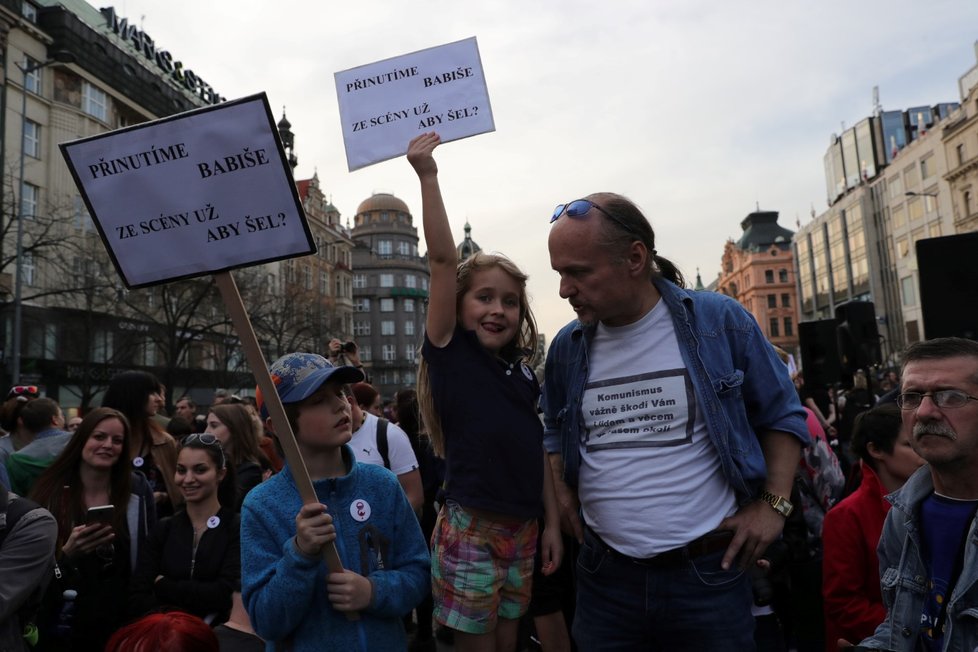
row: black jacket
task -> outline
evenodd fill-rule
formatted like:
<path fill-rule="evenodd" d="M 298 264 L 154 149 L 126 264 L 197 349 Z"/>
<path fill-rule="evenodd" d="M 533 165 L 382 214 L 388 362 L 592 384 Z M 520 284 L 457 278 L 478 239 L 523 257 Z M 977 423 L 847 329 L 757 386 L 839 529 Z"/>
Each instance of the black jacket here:
<path fill-rule="evenodd" d="M 240 532 L 239 517 L 233 510 L 222 507 L 217 516 L 219 523 L 214 527 L 209 527 L 201 536 L 194 553 L 194 531 L 186 511 L 182 510 L 173 516 L 160 521 L 140 554 L 138 567 L 130 589 L 131 614 L 139 616 L 162 607 L 173 607 L 204 618 L 211 615 L 210 624 L 225 622 L 230 614 L 232 593 L 240 587 Z"/>

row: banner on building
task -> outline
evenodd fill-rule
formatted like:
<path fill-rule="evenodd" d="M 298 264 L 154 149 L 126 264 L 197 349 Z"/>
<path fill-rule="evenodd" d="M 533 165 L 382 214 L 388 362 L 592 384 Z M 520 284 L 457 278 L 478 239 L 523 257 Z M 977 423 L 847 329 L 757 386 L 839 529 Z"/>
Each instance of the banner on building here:
<path fill-rule="evenodd" d="M 89 212 L 124 283 L 131 289 L 313 253 L 315 247 L 265 93 L 233 101 L 59 145 Z"/>
<path fill-rule="evenodd" d="M 493 131 L 495 127 L 476 37 L 466 39 L 334 73 L 348 166 L 351 171 L 405 154 L 410 140 L 424 132 L 437 131 L 444 142 Z"/>

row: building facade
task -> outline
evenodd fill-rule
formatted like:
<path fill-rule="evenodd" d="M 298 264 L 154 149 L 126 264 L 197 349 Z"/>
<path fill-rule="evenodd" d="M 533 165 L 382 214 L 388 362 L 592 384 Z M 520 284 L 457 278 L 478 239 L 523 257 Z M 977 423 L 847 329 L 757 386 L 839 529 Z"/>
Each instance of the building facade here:
<path fill-rule="evenodd" d="M 740 224 L 744 234 L 736 242 L 731 239 L 725 244 L 717 290 L 734 298 L 753 314 L 768 340 L 798 358 L 797 323 L 798 319 L 796 283 L 791 242 L 793 232 L 777 224 L 778 212 L 758 210 L 745 217 Z M 697 285 L 702 289 L 702 282 L 697 272 Z"/>
<path fill-rule="evenodd" d="M 971 68 L 959 78 L 959 88 L 962 100 L 960 107 L 951 117 L 943 131 L 942 136 L 947 163 L 944 179 L 947 182 L 955 233 L 978 232 L 978 63 Z M 976 62 L 978 60 L 978 41 L 975 45 Z"/>
<path fill-rule="evenodd" d="M 415 385 L 419 349 L 422 341 L 430 276 L 425 258 L 418 254 L 418 235 L 408 206 L 392 194 L 378 193 L 363 201 L 357 209 L 352 230 L 353 248 L 353 337 L 360 348 L 360 356 L 374 385 L 385 399 L 391 399 L 399 389 Z"/>

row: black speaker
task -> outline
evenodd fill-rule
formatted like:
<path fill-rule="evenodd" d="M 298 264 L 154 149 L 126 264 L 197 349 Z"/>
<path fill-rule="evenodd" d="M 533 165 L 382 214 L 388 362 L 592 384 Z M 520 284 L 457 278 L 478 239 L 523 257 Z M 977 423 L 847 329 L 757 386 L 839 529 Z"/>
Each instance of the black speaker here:
<path fill-rule="evenodd" d="M 941 337 L 959 337 L 978 340 L 978 262 L 978 232 L 917 240 L 916 253 L 919 272 L 920 297 L 926 339 Z"/>
<path fill-rule="evenodd" d="M 859 369 L 866 369 L 880 363 L 881 359 L 880 339 L 875 314 L 874 303 L 859 301 L 849 301 L 836 307 L 837 337 L 839 357 L 843 372 L 849 374 Z"/>
<path fill-rule="evenodd" d="M 812 387 L 823 387 L 840 381 L 841 369 L 837 347 L 836 326 L 836 319 L 826 319 L 817 321 L 799 322 L 798 330 L 802 362 L 802 369 L 806 385 Z"/>

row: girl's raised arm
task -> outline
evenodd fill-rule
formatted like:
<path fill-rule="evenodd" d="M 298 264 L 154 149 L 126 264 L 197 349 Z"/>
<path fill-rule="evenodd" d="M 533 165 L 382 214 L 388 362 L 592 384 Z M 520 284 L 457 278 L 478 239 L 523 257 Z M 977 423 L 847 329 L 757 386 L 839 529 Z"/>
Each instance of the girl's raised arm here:
<path fill-rule="evenodd" d="M 457 253 L 439 186 L 437 165 L 432 155 L 433 150 L 440 142 L 440 138 L 435 132 L 420 135 L 412 140 L 407 151 L 407 158 L 417 173 L 421 184 L 423 228 L 431 276 L 429 290 L 429 303 L 426 325 L 427 338 L 438 348 L 446 346 L 450 340 L 456 325 L 456 281 Z"/>

